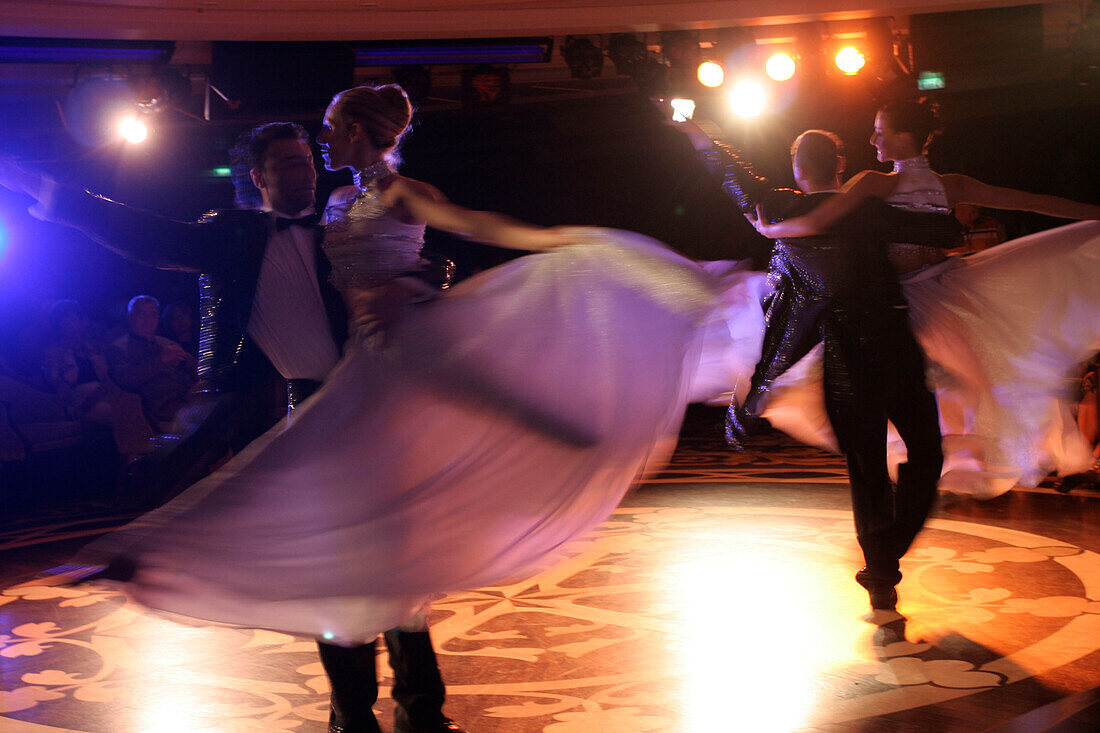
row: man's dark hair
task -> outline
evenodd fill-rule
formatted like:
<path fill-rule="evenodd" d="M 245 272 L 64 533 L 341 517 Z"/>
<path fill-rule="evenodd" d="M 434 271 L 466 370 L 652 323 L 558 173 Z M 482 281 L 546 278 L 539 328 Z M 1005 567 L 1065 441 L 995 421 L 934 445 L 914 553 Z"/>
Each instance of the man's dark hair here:
<path fill-rule="evenodd" d="M 823 130 L 807 130 L 796 139 L 791 150 L 792 158 L 813 181 L 820 183 L 830 181 L 837 173 L 838 156 L 843 155 L 843 144 L 839 137 L 833 133 Z"/>
<path fill-rule="evenodd" d="M 257 126 L 242 134 L 230 152 L 236 203 L 238 208 L 247 209 L 259 208 L 262 203 L 260 194 L 251 181 L 250 171 L 255 168 L 262 168 L 270 145 L 274 142 L 284 140 L 301 140 L 309 145 L 310 139 L 308 133 L 300 124 L 288 122 L 275 122 Z"/>

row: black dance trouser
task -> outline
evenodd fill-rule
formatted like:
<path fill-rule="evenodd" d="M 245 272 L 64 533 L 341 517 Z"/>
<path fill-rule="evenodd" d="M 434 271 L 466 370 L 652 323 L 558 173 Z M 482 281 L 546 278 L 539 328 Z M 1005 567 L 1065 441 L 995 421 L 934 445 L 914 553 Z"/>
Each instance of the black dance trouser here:
<path fill-rule="evenodd" d="M 428 631 L 406 631 L 395 629 L 383 633 L 394 678 L 392 696 L 397 705 L 394 723 L 400 727 L 429 729 L 440 726 L 445 719 L 442 713 L 445 690 Z M 378 695 L 375 641 L 368 644 L 346 647 L 318 642 L 319 655 L 331 687 L 331 724 L 350 733 L 373 733 L 380 730 L 372 709 Z M 288 402 L 290 413 L 321 386 L 318 381 L 294 379 L 288 381 Z"/>
<path fill-rule="evenodd" d="M 392 696 L 396 704 L 395 723 L 399 728 L 431 730 L 440 727 L 445 720 L 442 712 L 445 690 L 428 631 L 408 632 L 393 628 L 383 634 L 394 676 Z M 372 709 L 378 695 L 375 642 L 350 648 L 318 642 L 319 655 L 331 685 L 332 722 L 351 732 L 380 730 Z"/>
<path fill-rule="evenodd" d="M 794 275 L 784 272 L 774 262 L 768 276 L 774 288 L 764 301 L 765 327 L 760 358 L 754 370 L 748 392 L 742 404 L 743 410 L 750 415 L 759 416 L 764 401 L 774 381 L 801 359 L 821 340 L 821 321 L 825 302 L 807 295 L 808 288 L 796 287 L 792 281 Z"/>
<path fill-rule="evenodd" d="M 886 313 L 831 321 L 826 328 L 824 360 L 826 409 L 847 462 L 857 537 L 864 554 L 869 584 L 893 586 L 900 580 L 899 562 L 924 524 L 934 502 L 943 459 L 935 396 L 927 389 L 924 357 L 910 330 L 905 309 L 890 309 Z M 900 466 L 896 488 L 889 478 L 887 462 L 887 420 L 893 423 L 905 444 L 909 458 Z"/>

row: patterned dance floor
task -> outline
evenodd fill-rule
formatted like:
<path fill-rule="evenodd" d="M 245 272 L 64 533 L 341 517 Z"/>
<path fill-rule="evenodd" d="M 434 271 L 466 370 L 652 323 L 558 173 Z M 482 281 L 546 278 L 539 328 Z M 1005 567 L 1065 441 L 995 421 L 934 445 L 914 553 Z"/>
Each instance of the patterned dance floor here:
<path fill-rule="evenodd" d="M 940 507 L 904 563 L 899 614 L 869 615 L 866 595 L 851 578 L 860 565 L 840 459 L 769 434 L 758 437 L 746 453 L 730 453 L 719 441 L 713 412 L 696 413 L 669 468 L 633 492 L 612 516 L 538 576 L 514 585 L 476 589 L 444 597 L 434 606 L 432 631 L 448 690 L 447 713 L 472 732 L 603 733 L 757 731 L 1052 731 L 1062 720 L 1095 721 L 1100 663 L 1100 494 L 1017 491 L 988 502 L 963 501 Z M 12 588 L 128 516 L 110 506 L 65 507 L 12 522 L 0 534 L 0 732 L 86 731 L 90 733 L 284 731 L 316 733 L 326 730 L 328 688 L 312 641 L 269 631 L 180 624 L 155 616 L 106 586 Z M 386 676 L 376 709 L 385 731 L 393 728 Z"/>

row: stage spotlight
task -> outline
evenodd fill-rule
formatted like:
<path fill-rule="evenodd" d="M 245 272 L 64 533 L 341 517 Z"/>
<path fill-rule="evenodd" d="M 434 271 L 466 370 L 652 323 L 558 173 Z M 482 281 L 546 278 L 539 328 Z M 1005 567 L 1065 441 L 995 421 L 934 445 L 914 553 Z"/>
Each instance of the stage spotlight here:
<path fill-rule="evenodd" d="M 643 64 L 649 54 L 645 44 L 632 34 L 624 33 L 619 33 L 611 36 L 608 42 L 607 49 L 608 55 L 615 67 L 616 75 L 634 75 L 635 70 Z"/>
<path fill-rule="evenodd" d="M 721 86 L 724 82 L 725 73 L 721 64 L 713 61 L 705 61 L 698 66 L 697 73 L 697 77 L 700 83 L 705 87 L 714 88 Z"/>
<path fill-rule="evenodd" d="M 189 96 L 191 88 L 190 81 L 179 71 L 171 67 L 161 67 L 149 76 L 129 77 L 128 82 L 133 92 L 136 104 L 143 113 L 161 113 L 175 104 Z"/>
<path fill-rule="evenodd" d="M 601 76 L 604 59 L 603 51 L 595 45 L 590 39 L 582 37 L 567 36 L 564 44 L 561 48 L 561 53 L 570 70 L 572 78 L 587 79 Z"/>
<path fill-rule="evenodd" d="M 838 69 L 847 75 L 854 75 L 858 73 L 862 70 L 866 63 L 866 59 L 862 51 L 853 46 L 846 46 L 839 51 L 835 57 L 835 62 Z"/>
<path fill-rule="evenodd" d="M 132 88 L 123 79 L 111 77 L 88 77 L 76 83 L 64 104 L 64 120 L 69 133 L 83 146 L 92 147 L 118 140 L 118 120 L 125 115 L 136 115 L 138 107 Z"/>
<path fill-rule="evenodd" d="M 119 119 L 117 125 L 117 130 L 122 139 L 131 144 L 140 144 L 146 140 L 149 132 L 146 123 L 134 114 L 127 114 Z"/>
<path fill-rule="evenodd" d="M 506 67 L 485 64 L 479 64 L 462 72 L 462 95 L 463 105 L 467 107 L 484 107 L 504 105 L 510 101 L 510 73 Z"/>
<path fill-rule="evenodd" d="M 633 34 L 621 33 L 610 36 L 607 45 L 607 54 L 615 67 L 616 74 L 631 76 L 644 94 L 649 95 L 660 93 L 666 88 L 666 77 L 667 67 L 650 54 L 646 45 Z"/>
<path fill-rule="evenodd" d="M 672 120 L 676 122 L 685 122 L 692 119 L 696 105 L 694 100 L 682 98 L 675 98 L 670 101 L 670 105 L 673 111 Z"/>
<path fill-rule="evenodd" d="M 765 68 L 767 75 L 772 79 L 776 81 L 786 81 L 792 78 L 796 70 L 796 63 L 793 57 L 786 53 L 780 52 L 772 55 L 766 60 Z"/>
<path fill-rule="evenodd" d="M 731 90 L 727 98 L 730 110 L 735 114 L 744 118 L 756 117 L 763 113 L 767 100 L 767 96 L 763 86 L 758 82 L 751 80 L 741 80 Z"/>
<path fill-rule="evenodd" d="M 670 67 L 691 69 L 698 66 L 700 53 L 699 44 L 695 34 L 685 30 L 663 31 L 660 36 L 661 52 L 668 62 Z"/>

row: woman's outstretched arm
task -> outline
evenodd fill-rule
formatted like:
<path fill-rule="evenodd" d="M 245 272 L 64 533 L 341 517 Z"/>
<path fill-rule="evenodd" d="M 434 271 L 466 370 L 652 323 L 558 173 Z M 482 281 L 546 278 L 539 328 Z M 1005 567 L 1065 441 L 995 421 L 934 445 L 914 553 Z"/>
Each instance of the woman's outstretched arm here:
<path fill-rule="evenodd" d="M 884 197 L 892 193 L 895 182 L 893 176 L 867 170 L 858 174 L 847 184 L 842 192 L 831 197 L 808 214 L 773 223 L 764 222 L 759 210 L 755 219 L 750 220 L 759 233 L 771 239 L 805 237 L 821 234 L 829 230 L 835 223 L 854 210 L 868 197 Z"/>
<path fill-rule="evenodd" d="M 467 209 L 449 202 L 443 194 L 428 184 L 398 176 L 382 194 L 383 205 L 401 207 L 414 219 L 425 222 L 428 226 L 481 242 L 505 248 L 527 250 L 541 250 L 565 245 L 572 241 L 558 228 L 548 228 L 531 225 L 497 213 Z"/>
<path fill-rule="evenodd" d="M 948 199 L 952 207 L 959 203 L 969 203 L 990 208 L 1029 211 L 1050 216 L 1071 219 L 1100 219 L 1100 205 L 1088 204 L 1050 195 L 1029 193 L 1015 189 L 989 185 L 968 176 L 957 174 L 946 174 L 941 176 Z"/>

